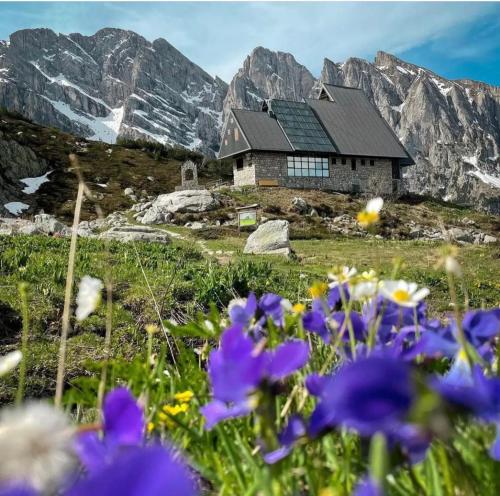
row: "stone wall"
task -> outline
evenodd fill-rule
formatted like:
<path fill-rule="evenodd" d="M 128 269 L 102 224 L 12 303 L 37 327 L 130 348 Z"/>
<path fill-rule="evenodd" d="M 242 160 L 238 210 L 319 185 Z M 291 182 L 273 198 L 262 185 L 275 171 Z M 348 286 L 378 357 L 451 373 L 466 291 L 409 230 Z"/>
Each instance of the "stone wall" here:
<path fill-rule="evenodd" d="M 243 170 L 237 171 L 234 165 L 235 175 L 235 185 L 256 184 L 262 179 L 277 179 L 279 186 L 291 188 L 320 189 L 347 192 L 351 192 L 357 189 L 361 192 L 386 195 L 393 193 L 392 164 L 391 159 L 374 159 L 374 165 L 370 165 L 370 159 L 365 159 L 365 165 L 361 165 L 361 159 L 356 158 L 356 171 L 351 170 L 351 158 L 346 158 L 346 164 L 342 164 L 342 159 L 336 156 L 336 164 L 330 157 L 329 164 L 329 177 L 287 177 L 287 154 L 281 153 L 261 152 L 263 153 L 254 152 L 245 155 L 245 166 Z"/>
<path fill-rule="evenodd" d="M 237 160 L 233 160 L 233 169 L 234 185 L 237 186 L 256 185 L 256 171 L 254 161 L 252 161 L 250 154 L 246 154 L 243 158 L 243 168 L 238 170 L 237 165 Z"/>

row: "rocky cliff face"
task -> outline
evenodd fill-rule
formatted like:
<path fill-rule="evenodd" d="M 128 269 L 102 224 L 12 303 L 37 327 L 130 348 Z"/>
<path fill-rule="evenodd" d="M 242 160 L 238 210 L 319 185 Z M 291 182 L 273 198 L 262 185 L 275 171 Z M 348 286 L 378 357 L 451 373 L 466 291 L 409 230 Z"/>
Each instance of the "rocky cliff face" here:
<path fill-rule="evenodd" d="M 409 191 L 451 201 L 476 205 L 500 213 L 500 88 L 468 80 L 451 81 L 423 68 L 407 63 L 387 53 L 379 52 L 373 63 L 353 57 L 340 65 L 326 59 L 320 78 L 314 81 L 309 72 L 292 58 L 257 48 L 247 59 L 230 84 L 224 108 L 233 107 L 255 108 L 255 102 L 267 98 L 298 99 L 316 95 L 322 82 L 361 88 L 391 126 L 416 161 L 416 165 L 407 169 L 404 179 Z M 285 67 L 269 61 L 291 60 Z"/>
<path fill-rule="evenodd" d="M 264 98 L 276 98 L 300 101 L 304 97 L 309 96 L 315 83 L 314 77 L 303 65 L 299 64 L 291 54 L 271 51 L 262 47 L 257 47 L 245 60 L 242 67 L 234 77 L 230 84 L 224 104 L 225 114 L 231 108 L 238 108 L 259 109 Z"/>
<path fill-rule="evenodd" d="M 228 86 L 218 78 L 213 78 L 183 55 L 165 40 L 159 39 L 151 43 L 133 32 L 106 28 L 91 36 L 57 34 L 47 29 L 23 30 L 12 34 L 9 42 L 0 43 L 0 106 L 19 112 L 39 123 L 58 127 L 66 131 L 92 139 L 113 143 L 119 137 L 143 138 L 171 145 L 179 145 L 214 155 L 219 145 L 219 131 L 222 125 L 223 102 Z"/>

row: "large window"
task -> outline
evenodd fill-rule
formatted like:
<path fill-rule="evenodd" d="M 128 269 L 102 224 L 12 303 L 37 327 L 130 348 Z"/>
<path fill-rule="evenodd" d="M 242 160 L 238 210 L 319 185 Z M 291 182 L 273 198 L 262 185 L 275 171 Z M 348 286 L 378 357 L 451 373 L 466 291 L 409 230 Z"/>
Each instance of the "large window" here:
<path fill-rule="evenodd" d="M 288 156 L 288 176 L 295 177 L 329 177 L 328 158 L 322 157 L 292 156 Z"/>

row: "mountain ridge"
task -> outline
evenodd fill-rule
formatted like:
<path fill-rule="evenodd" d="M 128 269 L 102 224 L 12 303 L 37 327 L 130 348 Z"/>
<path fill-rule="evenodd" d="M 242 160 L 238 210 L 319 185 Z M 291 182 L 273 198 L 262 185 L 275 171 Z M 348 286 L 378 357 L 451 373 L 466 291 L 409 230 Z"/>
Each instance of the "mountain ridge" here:
<path fill-rule="evenodd" d="M 325 56 L 320 77 L 316 77 L 291 54 L 258 46 L 247 56 L 229 84 L 209 74 L 161 37 L 151 42 L 134 32 L 115 28 L 104 28 L 89 36 L 73 33 L 65 35 L 42 28 L 16 31 L 7 42 L 0 43 L 0 105 L 23 114 L 37 122 L 90 138 L 113 142 L 119 137 L 140 138 L 201 151 L 211 157 L 217 154 L 224 117 L 231 107 L 259 110 L 262 99 L 271 98 L 298 100 L 316 95 L 322 82 L 362 88 L 416 161 L 416 165 L 408 169 L 403 181 L 409 191 L 500 212 L 500 87 L 465 78 L 454 80 L 446 79 L 433 71 L 410 63 L 384 51 L 379 51 L 372 62 L 356 57 L 337 63 Z"/>

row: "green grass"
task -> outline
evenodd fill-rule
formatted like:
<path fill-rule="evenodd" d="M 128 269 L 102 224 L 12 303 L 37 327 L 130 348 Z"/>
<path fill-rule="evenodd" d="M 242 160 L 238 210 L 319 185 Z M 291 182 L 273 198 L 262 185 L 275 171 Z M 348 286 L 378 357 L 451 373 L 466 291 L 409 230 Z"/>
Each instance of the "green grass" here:
<path fill-rule="evenodd" d="M 107 264 L 111 264 L 114 288 L 112 353 L 114 357 L 130 359 L 144 347 L 146 338 L 144 328 L 146 324 L 159 321 L 155 306 L 156 300 L 162 318 L 183 322 L 200 311 L 207 311 L 211 302 L 223 309 L 233 297 L 253 291 L 261 294 L 267 291 L 282 291 L 291 298 L 296 298 L 296 289 L 299 285 L 299 275 L 284 289 L 279 273 L 266 261 L 239 260 L 224 267 L 215 260 L 204 258 L 196 245 L 187 241 L 176 242 L 171 245 L 136 243 L 137 255 L 133 244 L 111 243 L 109 262 L 104 255 L 104 244 L 100 240 L 79 239 L 76 266 L 76 283 L 86 274 L 103 279 Z M 69 240 L 37 236 L 23 236 L 9 237 L 1 236 L 0 241 L 0 302 L 4 305 L 0 335 L 0 355 L 17 347 L 20 339 L 19 315 L 21 311 L 18 290 L 19 282 L 27 282 L 30 305 L 30 350 L 27 389 L 27 394 L 38 397 L 50 395 L 54 384 L 69 244 Z M 82 375 L 89 375 L 86 364 L 102 358 L 105 327 L 104 304 L 96 314 L 80 324 L 73 320 L 69 342 L 68 381 Z M 0 383 L 0 402 L 11 400 L 16 384 L 14 375 L 9 381 Z M 143 266 L 151 291 L 146 283 L 140 264 Z M 4 316 L 13 314 L 9 320 Z"/>

